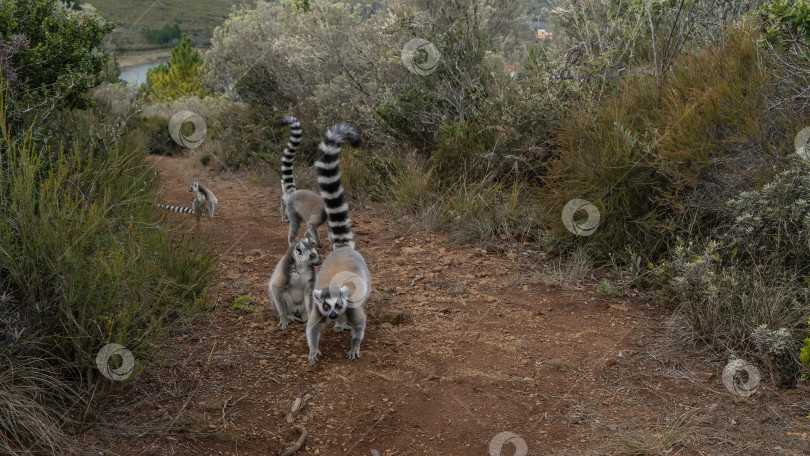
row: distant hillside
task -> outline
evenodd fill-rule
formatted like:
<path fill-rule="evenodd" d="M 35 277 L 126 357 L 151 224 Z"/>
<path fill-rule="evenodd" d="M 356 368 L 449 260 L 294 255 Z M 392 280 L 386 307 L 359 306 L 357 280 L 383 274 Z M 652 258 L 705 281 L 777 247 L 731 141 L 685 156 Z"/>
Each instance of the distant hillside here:
<path fill-rule="evenodd" d="M 232 9 L 232 5 L 254 5 L 256 0 L 130 0 L 126 1 L 116 0 L 90 0 L 86 2 L 94 6 L 99 14 L 106 18 L 123 22 L 107 40 L 105 44 L 109 50 L 119 54 L 129 52 L 150 50 L 171 47 L 174 43 L 160 42 L 149 43 L 142 35 L 142 29 L 159 30 L 166 26 L 171 26 L 176 20 L 181 33 L 185 33 L 192 38 L 192 42 L 195 47 L 208 46 L 215 27 L 223 23 Z"/>

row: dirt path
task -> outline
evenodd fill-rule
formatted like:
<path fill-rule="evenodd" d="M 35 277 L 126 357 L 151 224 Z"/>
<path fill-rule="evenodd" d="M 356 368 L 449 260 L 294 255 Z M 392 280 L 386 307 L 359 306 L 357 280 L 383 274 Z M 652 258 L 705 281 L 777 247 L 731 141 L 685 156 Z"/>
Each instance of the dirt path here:
<path fill-rule="evenodd" d="M 658 454 L 654 447 L 676 437 L 679 443 L 670 454 L 808 454 L 810 403 L 806 391 L 776 391 L 764 380 L 756 394 L 748 399 L 731 394 L 719 380 L 725 359 L 703 360 L 688 358 L 664 345 L 662 328 L 668 314 L 643 298 L 623 298 L 597 292 L 592 284 L 564 289 L 546 287 L 538 278 L 539 251 L 517 245 L 453 248 L 442 235 L 405 234 L 401 220 L 383 218 L 381 206 L 350 203 L 357 248 L 366 258 L 372 274 L 373 291 L 368 303 L 369 323 L 359 360 L 344 359 L 351 335 L 325 332 L 320 344 L 324 355 L 316 366 L 309 367 L 303 326 L 297 323 L 281 332 L 268 300 L 266 285 L 273 267 L 286 249 L 286 225 L 278 222 L 278 188 L 252 184 L 246 175 L 216 174 L 189 158 L 160 158 L 153 161 L 162 174 L 163 201 L 181 205 L 191 200 L 187 189 L 193 179 L 208 184 L 220 198 L 219 217 L 201 222 L 201 231 L 211 237 L 224 257 L 221 266 L 224 281 L 215 307 L 194 330 L 173 335 L 172 343 L 121 393 L 113 397 L 108 411 L 86 441 L 113 454 L 180 454 L 279 455 L 298 437 L 292 426 L 301 424 L 309 434 L 298 455 L 407 455 L 490 455 L 490 446 L 514 433 L 525 442 L 527 454 L 607 454 L 636 437 L 653 448 L 642 454 Z M 236 296 L 255 295 L 259 313 L 244 313 L 232 308 Z M 295 398 L 305 399 L 301 412 L 287 418 Z M 193 218 L 173 213 L 170 217 L 194 225 Z M 501 455 L 515 455 L 515 446 L 505 444 Z"/>

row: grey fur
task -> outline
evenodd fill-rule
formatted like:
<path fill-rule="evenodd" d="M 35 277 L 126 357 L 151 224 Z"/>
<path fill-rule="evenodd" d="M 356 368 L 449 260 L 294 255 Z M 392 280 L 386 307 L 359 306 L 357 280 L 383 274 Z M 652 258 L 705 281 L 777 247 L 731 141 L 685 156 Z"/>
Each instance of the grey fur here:
<path fill-rule="evenodd" d="M 370 293 L 371 287 L 370 275 L 365 261 L 362 256 L 351 247 L 346 246 L 337 249 L 328 255 L 318 273 L 312 294 L 313 300 L 307 323 L 306 331 L 309 348 L 309 363 L 313 366 L 317 361 L 317 357 L 322 354 L 318 348 L 320 336 L 329 320 L 335 321 L 334 332 L 338 333 L 346 329 L 351 329 L 352 336 L 350 349 L 346 354 L 348 359 L 360 358 L 360 346 L 363 339 L 367 323 L 367 319 L 364 309 L 364 304 Z"/>
<path fill-rule="evenodd" d="M 288 238 L 288 244 L 292 245 L 300 230 L 301 221 L 307 225 L 307 232 L 314 241 L 317 247 L 321 249 L 322 245 L 317 231 L 318 227 L 326 222 L 326 217 L 324 201 L 318 194 L 307 190 L 297 190 L 293 169 L 295 153 L 302 139 L 302 131 L 300 122 L 294 117 L 286 116 L 279 120 L 280 125 L 289 125 L 291 129 L 291 136 L 282 154 L 281 177 L 281 205 L 280 209 L 281 223 L 290 222 Z"/>
<path fill-rule="evenodd" d="M 324 224 L 327 219 L 327 215 L 323 199 L 317 194 L 308 190 L 296 190 L 287 197 L 287 207 L 286 212 L 289 218 L 290 224 L 288 236 L 288 244 L 292 245 L 300 230 L 301 221 L 305 223 L 307 227 L 307 233 L 314 241 L 318 249 L 323 246 L 318 234 L 318 227 Z"/>
<path fill-rule="evenodd" d="M 268 284 L 268 289 L 271 301 L 280 320 L 279 324 L 283 330 L 287 330 L 290 319 L 304 321 L 300 316 L 308 316 L 311 310 L 312 291 L 314 286 L 316 277 L 315 266 L 322 264 L 310 239 L 304 238 L 289 247 L 287 251 L 276 266 Z"/>
<path fill-rule="evenodd" d="M 341 332 L 345 329 L 351 329 L 352 336 L 350 350 L 345 354 L 348 359 L 358 359 L 367 323 L 367 318 L 363 306 L 371 291 L 370 273 L 362 255 L 354 250 L 355 245 L 348 215 L 348 206 L 343 195 L 344 191 L 340 182 L 339 155 L 341 144 L 347 140 L 355 147 L 360 146 L 360 137 L 351 126 L 339 124 L 332 127 L 327 131 L 319 148 L 321 155 L 315 163 L 321 195 L 325 202 L 328 219 L 328 230 L 332 251 L 326 258 L 317 275 L 312 295 L 313 299 L 312 308 L 308 317 L 306 331 L 309 350 L 308 362 L 312 365 L 316 364 L 321 353 L 318 347 L 321 334 L 328 321 L 335 320 L 334 332 Z"/>
<path fill-rule="evenodd" d="M 191 214 L 215 216 L 215 210 L 218 203 L 217 197 L 208 189 L 197 182 L 193 182 L 189 191 L 193 193 L 192 207 L 175 206 L 158 204 L 156 206 L 175 212 L 187 213 Z"/>

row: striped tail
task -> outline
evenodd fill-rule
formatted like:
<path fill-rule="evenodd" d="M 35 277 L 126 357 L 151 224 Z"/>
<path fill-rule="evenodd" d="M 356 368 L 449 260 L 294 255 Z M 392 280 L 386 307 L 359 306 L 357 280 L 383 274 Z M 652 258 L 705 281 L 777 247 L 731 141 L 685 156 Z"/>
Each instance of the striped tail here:
<path fill-rule="evenodd" d="M 348 216 L 348 206 L 344 197 L 344 190 L 341 184 L 341 175 L 339 167 L 339 153 L 344 140 L 354 147 L 358 147 L 361 143 L 361 138 L 352 127 L 345 124 L 337 124 L 328 129 L 319 147 L 319 155 L 315 163 L 321 196 L 324 200 L 328 219 L 328 229 L 333 250 L 347 245 L 354 249 L 353 234 L 350 227 L 350 220 Z"/>
<path fill-rule="evenodd" d="M 156 204 L 156 206 L 162 208 L 175 212 L 193 214 L 195 213 L 193 208 L 184 207 L 180 206 L 173 206 L 160 204 Z"/>
<path fill-rule="evenodd" d="M 291 135 L 283 152 L 281 170 L 283 189 L 285 193 L 289 193 L 295 190 L 295 181 L 293 173 L 293 164 L 295 153 L 301 142 L 302 138 L 302 130 L 300 122 L 294 116 L 286 116 L 280 119 L 279 124 L 283 126 L 289 125 L 291 129 Z"/>

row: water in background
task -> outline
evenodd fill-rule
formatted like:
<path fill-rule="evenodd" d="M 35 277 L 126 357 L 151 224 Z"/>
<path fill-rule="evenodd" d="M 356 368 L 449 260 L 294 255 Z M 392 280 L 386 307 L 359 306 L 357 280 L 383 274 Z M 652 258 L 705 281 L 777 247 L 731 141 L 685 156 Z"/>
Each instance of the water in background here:
<path fill-rule="evenodd" d="M 163 60 L 164 61 L 159 61 L 123 67 L 121 69 L 120 79 L 126 81 L 129 86 L 137 86 L 145 82 L 147 70 L 167 61 Z"/>

